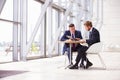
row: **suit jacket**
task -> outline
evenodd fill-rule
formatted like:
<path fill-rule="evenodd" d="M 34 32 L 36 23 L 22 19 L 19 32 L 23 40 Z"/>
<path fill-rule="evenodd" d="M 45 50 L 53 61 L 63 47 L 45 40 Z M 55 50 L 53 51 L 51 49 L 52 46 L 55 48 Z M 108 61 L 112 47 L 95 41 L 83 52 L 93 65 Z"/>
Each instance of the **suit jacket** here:
<path fill-rule="evenodd" d="M 100 35 L 97 29 L 93 28 L 89 35 L 89 39 L 86 40 L 86 42 L 88 45 L 89 46 L 90 46 L 95 43 L 100 42 Z"/>
<path fill-rule="evenodd" d="M 69 30 L 67 30 L 67 32 L 66 30 L 64 34 L 61 38 L 61 41 L 66 41 L 64 40 L 70 39 L 66 36 L 71 36 L 71 34 Z M 76 30 L 75 33 L 75 38 L 79 38 L 82 39 L 81 32 Z M 67 48 L 69 47 L 69 44 L 65 43 L 63 49 L 63 54 L 64 54 L 66 50 L 67 52 Z M 80 44 L 77 44 L 78 47 Z"/>

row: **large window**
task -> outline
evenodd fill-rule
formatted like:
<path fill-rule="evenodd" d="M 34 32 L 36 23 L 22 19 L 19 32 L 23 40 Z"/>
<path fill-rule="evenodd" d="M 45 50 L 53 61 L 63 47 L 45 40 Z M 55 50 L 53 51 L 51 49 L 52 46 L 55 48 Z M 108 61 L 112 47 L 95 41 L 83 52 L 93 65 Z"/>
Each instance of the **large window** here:
<path fill-rule="evenodd" d="M 3 62 L 13 61 L 12 60 L 12 38 L 13 28 L 13 24 L 11 23 L 6 22 L 2 21 L 0 21 L 0 31 L 1 29 L 0 34 L 0 63 Z"/>
<path fill-rule="evenodd" d="M 3 7 L 2 11 L 0 15 L 0 18 L 4 19 L 13 20 L 13 0 L 6 0 L 6 2 Z"/>
<path fill-rule="evenodd" d="M 41 5 L 43 5 L 33 0 L 28 0 L 28 24 L 27 33 L 28 31 L 27 36 L 28 41 L 36 25 L 38 18 L 40 15 L 41 9 Z M 36 38 L 35 40 L 37 40 Z"/>
<path fill-rule="evenodd" d="M 28 42 L 31 36 L 34 31 L 34 27 L 35 28 L 39 17 L 41 12 L 41 8 L 42 4 L 37 2 L 33 0 L 28 0 L 28 19 L 27 34 L 27 40 Z M 41 33 L 40 35 L 41 31 L 40 32 L 41 28 L 42 27 L 40 27 L 37 33 L 33 42 L 30 50 L 27 56 L 28 57 L 38 56 L 42 55 L 44 55 L 40 53 L 40 43 Z"/>
<path fill-rule="evenodd" d="M 58 28 L 59 24 L 59 14 L 57 10 L 56 9 L 52 9 L 52 42 L 55 38 L 55 34 L 58 32 L 56 32 Z"/>
<path fill-rule="evenodd" d="M 13 0 L 6 0 L 5 5 L 4 3 L 3 8 L 0 15 L 0 19 L 4 19 L 2 20 L 0 20 L 0 63 L 11 61 L 12 61 L 12 52 L 13 48 L 12 50 L 13 44 L 13 38 L 12 40 L 13 36 L 13 24 L 11 21 L 10 23 L 9 20 L 12 21 L 13 19 Z M 7 19 L 8 21 L 6 21 Z"/>
<path fill-rule="evenodd" d="M 25 55 L 24 57 L 28 57 L 27 58 L 35 56 L 44 56 L 44 57 L 49 55 L 48 52 L 50 49 L 52 44 L 53 44 L 56 37 L 55 35 L 58 33 L 57 31 L 60 25 L 63 20 L 64 15 L 62 11 L 61 13 L 61 5 L 64 6 L 66 5 L 65 1 L 68 1 L 66 0 L 53 0 L 53 3 L 51 7 L 49 6 L 47 9 L 51 8 L 51 10 L 49 14 L 48 10 L 45 14 L 44 18 L 41 23 L 39 20 L 40 15 L 42 18 L 41 13 L 43 9 L 42 6 L 45 4 L 35 0 L 27 0 L 28 3 L 25 2 L 25 5 L 27 5 L 27 7 L 26 11 L 22 11 L 22 7 L 26 7 L 26 6 L 22 6 L 21 5 L 22 1 L 18 0 L 18 19 L 18 23 L 14 23 L 18 25 L 18 28 L 14 28 L 13 25 L 13 17 L 17 19 L 17 15 L 14 16 L 13 13 L 13 11 L 16 15 L 17 13 L 12 10 L 17 8 L 12 7 L 17 5 L 15 5 L 13 3 L 14 0 L 6 0 L 6 2 L 4 6 L 0 15 L 0 20 L 1 18 L 0 25 L 1 26 L 0 28 L 1 32 L 0 33 L 1 38 L 0 41 L 0 50 L 2 54 L 0 54 L 0 61 L 4 61 L 4 59 L 8 61 L 12 61 L 12 59 L 17 59 L 22 57 L 20 56 L 23 55 L 25 50 L 24 50 L 20 50 L 22 49 L 22 45 L 20 41 L 23 40 L 23 44 L 25 39 L 26 40 L 27 38 L 27 44 L 28 42 L 29 43 L 31 38 L 34 31 L 34 29 L 37 25 L 38 24 L 39 26 L 39 28 L 36 35 L 33 37 L 35 37 L 33 41 L 29 51 L 28 50 L 27 56 Z M 21 34 L 23 33 L 26 29 L 22 28 L 23 26 L 21 22 L 20 24 L 20 21 L 25 19 L 23 17 L 21 20 L 21 17 L 27 12 L 27 32 L 27 37 Z M 59 49 L 59 44 L 57 43 L 56 45 L 53 53 L 50 53 L 50 55 L 56 54 L 55 55 L 59 53 L 58 51 Z M 17 42 L 18 42 L 19 49 L 18 50 L 18 54 L 21 52 L 21 54 L 20 55 L 17 55 L 17 47 L 14 48 L 14 52 L 13 49 L 13 45 L 14 47 L 16 43 L 17 46 Z M 61 31 L 61 35 L 66 29 L 66 28 L 64 25 Z M 28 43 L 27 46 L 25 43 L 25 46 L 23 46 L 24 49 L 26 48 L 26 46 L 28 47 Z M 12 34 L 15 33 L 19 35 Z M 18 41 L 17 40 L 17 36 L 18 37 Z M 39 24 L 37 23 L 40 23 L 40 26 Z M 15 31 L 19 30 L 18 31 L 18 32 Z M 14 54 L 14 55 L 12 54 L 13 52 Z M 11 57 L 14 56 L 13 58 Z M 6 57 L 8 58 L 3 58 Z M 15 3 L 17 3 L 16 1 Z M 56 6 L 57 4 L 57 8 Z M 21 15 L 22 13 L 23 15 Z M 14 41 L 14 45 L 13 44 Z M 24 1 L 23 2 L 24 4 Z"/>

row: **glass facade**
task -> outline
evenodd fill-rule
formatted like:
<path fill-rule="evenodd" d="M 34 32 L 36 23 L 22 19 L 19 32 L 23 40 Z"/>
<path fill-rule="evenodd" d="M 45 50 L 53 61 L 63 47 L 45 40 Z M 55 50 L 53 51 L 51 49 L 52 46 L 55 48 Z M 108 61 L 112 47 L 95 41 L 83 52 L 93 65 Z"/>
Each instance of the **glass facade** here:
<path fill-rule="evenodd" d="M 82 30 L 81 26 L 88 16 L 90 17 L 90 12 L 95 11 L 97 7 L 93 10 L 89 7 L 94 7 L 86 4 L 90 4 L 90 1 L 89 0 L 85 0 L 88 2 L 86 2 L 83 0 L 76 0 L 73 2 L 72 2 L 68 0 L 53 0 L 52 4 L 47 4 L 47 2 L 45 2 L 50 0 L 43 1 L 45 0 L 18 0 L 18 2 L 14 0 L 6 0 L 6 1 L 0 14 L 0 37 L 1 35 L 0 44 L 0 49 L 2 54 L 0 54 L 0 62 L 3 62 L 5 58 L 6 61 L 11 61 L 15 58 L 19 58 L 17 59 L 20 60 L 22 59 L 19 57 L 23 57 L 26 59 L 30 59 L 43 57 L 47 57 L 51 56 L 58 55 L 62 54 L 62 50 L 63 44 L 60 44 L 57 42 L 63 34 L 65 30 L 68 30 L 68 26 L 70 23 L 74 23 L 75 24 L 77 29 L 80 30 Z M 17 24 L 18 28 L 16 28 L 18 33 L 16 36 L 18 40 L 15 40 L 18 42 L 16 42 L 18 46 L 15 50 L 18 50 L 17 53 L 14 52 L 13 50 L 13 46 L 15 46 L 15 43 L 13 44 L 15 36 L 14 36 L 13 32 L 15 33 L 14 29 L 13 28 L 13 24 Z M 17 12 L 13 10 L 13 6 L 18 6 L 18 12 Z M 18 54 L 18 57 L 15 57 L 13 54 Z M 24 46 L 20 43 L 24 43 L 25 41 L 25 45 Z M 92 0 L 90 5 L 95 5 L 93 4 L 91 3 L 93 2 Z M 23 26 L 25 26 L 27 30 L 25 30 Z M 97 15 L 97 12 L 94 12 L 95 15 Z M 13 15 L 13 13 L 15 13 L 18 15 Z M 14 17 L 16 20 L 15 22 L 13 19 Z M 13 3 L 17 3 L 18 5 L 13 4 Z M 91 20 L 92 20 L 92 18 L 88 18 Z M 23 33 L 25 32 L 26 34 L 24 35 Z M 23 18 L 22 20 L 22 16 L 24 16 Z M 19 55 L 23 54 L 22 55 L 22 56 Z M 83 32 L 84 34 L 84 29 Z M 21 50 L 24 49 L 26 50 Z M 45 14 L 44 12 L 45 10 Z M 3 35 L 4 33 L 4 37 Z"/>

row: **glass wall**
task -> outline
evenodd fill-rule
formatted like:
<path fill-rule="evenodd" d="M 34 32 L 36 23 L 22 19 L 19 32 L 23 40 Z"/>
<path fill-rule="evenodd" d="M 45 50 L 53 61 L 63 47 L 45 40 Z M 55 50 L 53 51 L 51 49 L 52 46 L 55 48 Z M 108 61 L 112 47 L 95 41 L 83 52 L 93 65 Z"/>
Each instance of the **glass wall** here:
<path fill-rule="evenodd" d="M 3 9 L 0 15 L 0 18 L 9 20 L 13 20 L 13 0 L 6 0 L 5 4 L 4 5 Z"/>
<path fill-rule="evenodd" d="M 0 21 L 0 31 L 1 29 L 0 34 L 0 63 L 3 62 L 13 61 L 12 60 L 12 49 L 13 51 L 12 46 L 13 48 L 12 42 L 12 38 L 13 28 L 13 24 L 8 22 Z"/>
<path fill-rule="evenodd" d="M 52 41 L 55 39 L 55 34 L 58 32 L 56 32 L 59 26 L 59 11 L 55 9 L 52 9 Z M 54 42 L 52 42 L 52 43 L 53 43 Z"/>
<path fill-rule="evenodd" d="M 30 57 L 43 56 L 44 58 L 46 54 L 46 56 L 53 55 L 58 55 L 58 44 L 56 45 L 57 49 L 54 49 L 56 50 L 52 53 L 49 53 L 48 51 L 53 43 L 54 43 L 55 36 L 57 33 L 57 31 L 60 25 L 60 21 L 62 21 L 63 17 L 63 13 L 58 9 L 56 9 L 52 7 L 51 8 L 51 13 L 49 13 L 50 9 L 49 11 L 49 8 L 48 8 L 43 20 L 36 35 L 31 47 L 31 48 L 28 54 L 27 55 L 28 59 Z M 39 17 L 42 10 L 43 3 L 34 1 L 35 0 L 28 0 L 28 20 L 27 35 L 27 40 L 28 42 L 30 38 L 32 33 L 33 33 L 34 29 L 35 28 Z M 44 53 L 44 49 L 45 47 L 45 51 Z"/>
<path fill-rule="evenodd" d="M 30 38 L 34 31 L 34 29 L 36 26 L 39 16 L 40 16 L 42 3 L 39 3 L 34 0 L 28 0 L 28 21 L 27 26 L 28 24 L 27 29 L 27 43 L 30 39 Z M 41 33 L 41 29 L 40 27 L 35 37 L 34 41 L 33 41 L 30 49 L 27 55 L 27 57 L 32 57 L 44 55 L 41 53 L 40 52 L 40 43 Z"/>
<path fill-rule="evenodd" d="M 41 56 L 46 57 L 50 55 L 50 56 L 54 55 L 58 55 L 63 52 L 62 51 L 63 44 L 55 43 L 57 39 L 58 41 L 63 34 L 65 30 L 68 30 L 68 26 L 70 23 L 74 23 L 77 27 L 79 30 L 81 26 L 79 26 L 78 25 L 77 22 L 79 19 L 80 25 L 83 24 L 83 23 L 86 18 L 85 12 L 86 14 L 87 12 L 87 10 L 82 9 L 85 8 L 85 1 L 83 0 L 81 0 L 81 6 L 84 8 L 80 8 L 81 11 L 79 12 L 75 9 L 79 9 L 79 7 L 71 10 L 71 11 L 67 13 L 67 22 L 66 20 L 64 26 L 60 24 L 65 21 L 64 20 L 66 13 L 67 9 L 69 8 L 68 6 L 70 1 L 68 0 L 53 0 L 53 3 L 47 7 L 47 9 L 44 16 L 41 16 L 41 12 L 42 12 L 45 10 L 43 6 L 44 6 L 44 1 L 36 0 L 27 0 L 28 2 L 25 7 L 27 6 L 27 16 L 23 16 L 26 17 L 27 17 L 27 37 L 21 34 L 23 32 L 24 32 L 23 28 L 21 28 L 22 23 L 15 23 L 18 24 L 18 45 L 26 48 L 27 45 L 27 49 L 29 47 L 28 43 L 29 43 L 33 33 L 36 31 L 34 30 L 37 25 L 39 25 L 39 28 L 32 43 L 28 52 L 22 52 L 22 48 L 18 51 L 22 54 L 20 55 L 27 53 L 27 57 L 26 55 L 24 56 L 28 58 L 35 57 L 41 58 L 39 57 Z M 13 16 L 14 18 L 13 11 L 13 0 L 6 0 L 6 2 L 0 15 L 0 25 L 1 33 L 0 31 L 1 38 L 0 42 L 1 52 L 0 57 L 2 57 L 4 53 L 5 57 L 7 57 L 9 54 L 9 57 L 4 59 L 7 59 L 8 61 L 12 61 L 13 44 L 12 43 L 14 39 L 12 39 L 13 37 Z M 18 21 L 25 21 L 23 20 L 25 19 L 21 20 L 22 7 L 20 5 L 21 0 L 18 1 L 19 6 L 18 15 Z M 25 46 L 22 46 L 21 42 L 20 42 L 21 40 L 25 42 L 26 42 Z M 39 19 L 40 17 L 44 17 L 41 23 Z M 78 6 L 79 6 L 78 4 L 74 3 L 72 4 Z M 59 27 L 61 30 L 60 31 L 60 33 L 58 31 Z M 23 14 L 26 14 L 26 11 L 25 13 L 23 9 Z M 61 35 L 57 36 L 56 36 L 56 34 L 60 34 Z M 25 38 L 25 40 L 22 40 L 22 38 Z M 55 44 L 54 49 L 53 46 L 53 44 Z M 53 47 L 53 50 L 51 53 L 50 50 L 52 50 Z M 77 19 L 76 17 L 80 17 L 80 18 Z M 5 60 L 1 58 L 3 60 L 0 60 L 0 61 Z M 87 5 L 86 9 L 88 7 Z M 23 51 L 27 51 L 25 50 L 23 50 Z M 6 52 L 7 50 L 8 54 Z M 26 27 L 25 24 L 24 26 Z M 48 0 L 44 0 L 46 1 Z M 89 7 L 88 9 L 90 9 Z M 60 28 L 61 26 L 62 28 Z M 27 42 L 26 40 L 27 38 Z M 24 1 L 23 2 L 24 4 Z M 77 15 L 79 16 L 76 16 Z M 82 19 L 81 17 L 82 16 Z"/>
<path fill-rule="evenodd" d="M 13 44 L 12 46 L 13 38 L 12 40 L 13 36 L 12 33 L 13 35 L 13 23 L 8 20 L 11 20 L 12 22 L 13 18 L 13 0 L 6 0 L 6 3 L 4 5 L 0 15 L 0 20 L 1 18 L 0 23 L 0 63 L 12 61 L 12 52 L 13 48 L 12 50 Z"/>

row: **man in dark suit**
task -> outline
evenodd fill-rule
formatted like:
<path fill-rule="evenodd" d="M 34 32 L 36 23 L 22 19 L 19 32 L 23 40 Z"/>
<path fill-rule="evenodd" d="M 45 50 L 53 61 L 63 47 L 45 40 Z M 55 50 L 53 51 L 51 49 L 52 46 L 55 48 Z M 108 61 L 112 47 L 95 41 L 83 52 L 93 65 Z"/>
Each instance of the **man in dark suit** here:
<path fill-rule="evenodd" d="M 82 58 L 82 61 L 80 65 L 80 67 L 83 67 L 88 68 L 93 65 L 88 59 L 86 56 L 87 55 L 86 52 L 89 47 L 93 44 L 99 42 L 100 42 L 100 35 L 98 31 L 98 30 L 93 27 L 92 26 L 92 22 L 90 21 L 86 21 L 84 24 L 86 30 L 89 31 L 89 39 L 84 40 L 82 39 L 80 40 L 82 44 L 83 43 L 87 43 L 88 45 L 88 47 L 86 46 L 81 47 L 79 50 L 79 52 L 76 58 L 76 62 L 72 67 L 71 65 L 70 69 L 77 69 L 78 68 L 78 64 Z M 83 62 L 85 61 L 88 63 L 84 66 Z"/>
<path fill-rule="evenodd" d="M 82 39 L 81 32 L 76 30 L 75 29 L 75 25 L 74 24 L 70 24 L 69 26 L 69 30 L 65 31 L 64 35 L 61 37 L 61 41 L 70 40 L 78 40 Z M 70 58 L 71 58 L 72 61 L 72 59 L 72 53 L 70 57 L 70 48 L 70 47 L 68 43 L 65 43 L 63 48 L 63 52 L 64 54 L 66 50 L 68 54 L 69 63 L 70 62 Z M 78 51 L 78 49 L 82 46 L 79 44 L 72 44 L 71 54 L 73 51 Z M 69 64 L 72 64 L 72 62 L 71 60 L 71 63 Z"/>

